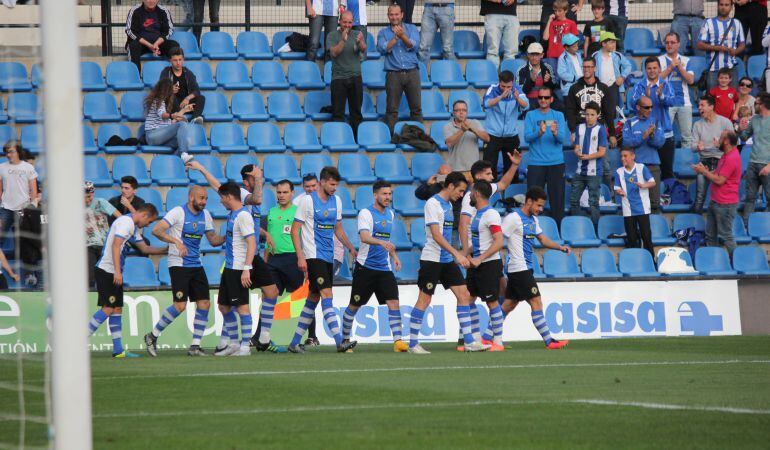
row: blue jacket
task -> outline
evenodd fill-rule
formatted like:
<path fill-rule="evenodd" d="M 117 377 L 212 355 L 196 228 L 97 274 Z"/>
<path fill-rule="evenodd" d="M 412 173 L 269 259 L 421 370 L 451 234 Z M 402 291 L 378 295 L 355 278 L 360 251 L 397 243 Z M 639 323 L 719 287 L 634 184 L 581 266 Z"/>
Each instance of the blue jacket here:
<path fill-rule="evenodd" d="M 617 78 L 622 76 L 626 80 L 631 72 L 632 68 L 631 64 L 627 58 L 617 51 L 610 54 L 613 62 L 615 77 Z M 602 50 L 596 52 L 592 55 L 596 63 L 596 77 L 598 78 L 601 73 L 602 61 L 601 54 Z M 624 92 L 625 88 L 623 84 L 619 88 L 619 92 Z"/>
<path fill-rule="evenodd" d="M 525 117 L 525 139 L 529 145 L 529 155 L 530 153 L 529 165 L 540 166 L 556 165 L 564 163 L 564 158 L 563 147 L 571 144 L 571 137 L 564 116 L 561 112 L 550 109 L 548 112 L 544 113 L 539 109 L 535 109 L 528 112 Z M 558 128 L 557 135 L 555 137 L 548 126 L 546 132 L 540 135 L 540 124 L 544 121 L 554 121 L 555 120 Z"/>
<path fill-rule="evenodd" d="M 557 74 L 561 83 L 561 92 L 565 99 L 568 95 L 570 87 L 583 76 L 576 72 L 573 64 L 570 60 L 568 51 L 564 51 L 557 60 Z M 576 54 L 578 64 L 582 66 L 583 59 L 579 53 Z"/>
<path fill-rule="evenodd" d="M 642 119 L 637 116 L 629 119 L 625 123 L 623 129 L 623 146 L 631 147 L 635 149 L 636 155 L 635 162 L 647 165 L 660 165 L 660 158 L 658 154 L 658 149 L 664 145 L 665 139 L 663 129 L 651 114 L 647 119 Z M 643 139 L 643 134 L 651 124 L 655 124 L 656 129 L 654 134 L 646 139 Z"/>
<path fill-rule="evenodd" d="M 666 138 L 673 137 L 673 129 L 671 120 L 668 111 L 669 107 L 683 105 L 683 96 L 677 96 L 671 84 L 664 80 L 659 78 L 658 82 L 650 90 L 650 97 L 652 101 L 652 106 L 651 117 L 655 119 L 662 128 Z M 629 104 L 635 105 L 640 97 L 645 95 L 648 81 L 646 78 L 634 86 L 630 93 Z M 656 95 L 657 88 L 661 83 L 663 88 L 660 96 Z"/>
<path fill-rule="evenodd" d="M 498 84 L 494 84 L 489 87 L 484 96 L 483 101 L 487 116 L 485 122 L 486 131 L 491 135 L 497 137 L 512 137 L 518 134 L 517 122 L 522 110 L 513 95 L 512 96 L 502 100 L 492 107 L 489 106 L 489 101 L 501 95 L 502 91 Z M 521 87 L 514 84 L 513 89 L 519 93 L 519 98 L 523 99 L 528 104 L 528 100 Z"/>

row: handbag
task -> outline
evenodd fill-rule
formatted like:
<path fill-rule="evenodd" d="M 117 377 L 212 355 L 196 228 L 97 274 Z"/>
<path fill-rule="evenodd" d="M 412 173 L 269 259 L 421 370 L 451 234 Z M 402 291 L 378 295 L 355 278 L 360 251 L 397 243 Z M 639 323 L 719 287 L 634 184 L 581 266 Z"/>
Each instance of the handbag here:
<path fill-rule="evenodd" d="M 696 86 L 699 91 L 707 91 L 708 87 L 708 76 L 709 72 L 715 61 L 718 52 L 714 52 L 714 55 L 713 55 L 709 65 L 703 72 L 697 82 Z M 735 19 L 731 19 L 730 23 L 723 36 L 719 44 L 721 46 L 724 42 L 731 29 L 733 26 Z"/>

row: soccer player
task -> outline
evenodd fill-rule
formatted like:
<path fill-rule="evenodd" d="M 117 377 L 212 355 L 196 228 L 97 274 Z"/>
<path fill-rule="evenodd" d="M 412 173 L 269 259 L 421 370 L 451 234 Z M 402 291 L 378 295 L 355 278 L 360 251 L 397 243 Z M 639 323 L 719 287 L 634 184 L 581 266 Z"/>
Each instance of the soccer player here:
<path fill-rule="evenodd" d="M 457 312 L 461 330 L 465 340 L 464 350 L 468 352 L 483 351 L 490 347 L 474 339 L 471 330 L 470 305 L 471 297 L 457 263 L 467 268 L 470 263 L 464 254 L 451 246 L 451 240 L 454 218 L 452 203 L 462 198 L 467 187 L 465 176 L 460 172 L 451 172 L 445 179 L 443 189 L 427 201 L 424 208 L 425 213 L 426 243 L 422 251 L 418 276 L 418 286 L 420 290 L 417 301 L 411 312 L 409 353 L 418 354 L 430 354 L 419 343 L 419 333 L 423 320 L 425 311 L 430 303 L 437 283 L 441 282 L 445 289 L 451 290 L 457 300 Z"/>
<path fill-rule="evenodd" d="M 520 301 L 524 300 L 530 305 L 532 321 L 542 338 L 547 349 L 561 349 L 568 344 L 568 340 L 560 341 L 552 338 L 544 316 L 540 292 L 536 281 L 533 275 L 534 254 L 533 249 L 533 240 L 537 239 L 545 248 L 554 249 L 569 254 L 571 250 L 568 246 L 562 246 L 552 241 L 542 232 L 538 222 L 537 217 L 543 210 L 547 196 L 542 188 L 534 186 L 527 190 L 524 205 L 506 216 L 503 222 L 503 233 L 507 239 L 508 259 L 507 274 L 508 278 L 505 299 L 502 309 L 506 316 L 513 310 Z M 484 338 L 491 338 L 489 330 Z"/>
<path fill-rule="evenodd" d="M 222 273 L 218 296 L 219 309 L 225 319 L 222 336 L 229 345 L 221 346 L 224 342 L 220 340 L 220 346 L 214 353 L 218 356 L 247 356 L 251 354 L 249 343 L 252 333 L 252 319 L 249 304 L 249 289 L 252 285 L 252 266 L 248 263 L 253 261 L 257 248 L 257 243 L 253 218 L 241 200 L 240 188 L 233 181 L 220 185 L 218 191 L 223 205 L 229 212 L 225 240 L 225 266 Z M 238 342 L 238 322 L 232 318 L 237 313 L 240 320 L 241 331 L 240 344 Z"/>
<path fill-rule="evenodd" d="M 348 239 L 342 227 L 342 207 L 340 198 L 334 195 L 341 177 L 337 169 L 331 165 L 323 168 L 320 174 L 320 185 L 318 190 L 304 197 L 297 208 L 291 234 L 298 261 L 298 267 L 309 281 L 309 294 L 299 319 L 295 333 L 288 349 L 294 353 L 305 353 L 304 346 L 299 343 L 314 317 L 317 304 L 321 300 L 323 315 L 327 325 L 334 337 L 338 352 L 344 352 L 355 347 L 358 341 L 350 341 L 343 343 L 333 302 L 333 255 L 334 251 L 333 236 L 336 236 L 355 259 L 356 251 Z"/>
<path fill-rule="evenodd" d="M 100 308 L 93 316 L 89 324 L 89 336 L 93 334 L 105 320 L 109 319 L 109 327 L 113 342 L 113 358 L 134 358 L 140 356 L 124 350 L 122 343 L 123 269 L 127 249 L 125 244 L 129 242 L 133 244 L 143 253 L 149 255 L 166 253 L 166 249 L 148 246 L 141 236 L 140 229 L 149 225 L 157 219 L 158 211 L 152 204 L 147 203 L 138 207 L 135 213 L 123 215 L 116 219 L 111 226 L 104 246 L 102 255 L 96 264 L 95 278 L 98 294 L 98 304 Z"/>
<path fill-rule="evenodd" d="M 395 215 L 390 206 L 392 199 L 392 185 L 384 181 L 378 181 L 373 184 L 374 203 L 358 213 L 358 230 L 361 242 L 354 270 L 350 302 L 343 315 L 343 325 L 342 330 L 343 342 L 349 341 L 355 316 L 360 307 L 366 304 L 374 293 L 380 305 L 386 304 L 388 308 L 389 322 L 394 342 L 394 352 L 407 352 L 408 346 L 402 339 L 402 323 L 400 311 L 398 285 L 392 269 L 400 270 L 401 264 L 397 256 L 395 247 L 390 240 Z M 391 266 L 391 256 L 394 262 Z"/>
<path fill-rule="evenodd" d="M 210 306 L 209 283 L 200 258 L 200 244 L 204 234 L 212 246 L 221 246 L 225 239 L 215 232 L 212 216 L 205 208 L 209 197 L 206 189 L 200 186 L 191 186 L 188 193 L 188 202 L 184 205 L 172 208 L 155 227 L 152 232 L 155 237 L 169 244 L 168 253 L 168 264 L 172 289 L 173 304 L 167 308 L 151 332 L 144 336 L 147 352 L 153 357 L 157 356 L 157 339 L 166 327 L 172 323 L 186 308 L 188 300 L 196 303 L 192 343 L 188 351 L 188 356 L 207 356 L 200 344 L 207 323 Z"/>
<path fill-rule="evenodd" d="M 471 256 L 466 278 L 468 289 L 475 304 L 475 298 L 479 298 L 486 303 L 490 312 L 490 324 L 494 334 L 494 340 L 489 351 L 505 351 L 502 342 L 502 331 L 504 318 L 498 298 L 500 291 L 500 280 L 502 272 L 502 264 L 499 251 L 503 248 L 504 242 L 501 226 L 502 221 L 499 213 L 491 206 L 489 201 L 493 191 L 492 185 L 488 181 L 480 180 L 475 182 L 471 190 L 471 204 L 476 208 L 476 212 L 471 223 Z"/>

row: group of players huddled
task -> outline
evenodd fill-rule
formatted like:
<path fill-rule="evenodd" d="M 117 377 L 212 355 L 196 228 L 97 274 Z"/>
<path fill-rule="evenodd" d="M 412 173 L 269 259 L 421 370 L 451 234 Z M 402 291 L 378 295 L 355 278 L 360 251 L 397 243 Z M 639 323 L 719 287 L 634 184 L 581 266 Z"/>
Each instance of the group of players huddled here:
<path fill-rule="evenodd" d="M 169 244 L 168 249 L 151 247 L 143 239 L 139 231 L 156 220 L 159 212 L 149 203 L 117 219 L 111 227 L 102 254 L 95 267 L 99 310 L 95 312 L 88 327 L 91 335 L 107 319 L 113 341 L 113 358 L 139 357 L 122 346 L 123 267 L 129 242 L 144 254 L 167 254 L 173 301 L 150 332 L 143 336 L 148 354 L 157 357 L 157 341 L 162 331 L 184 311 L 189 300 L 196 303 L 192 342 L 188 352 L 191 357 L 207 355 L 200 345 L 208 320 L 210 306 L 209 285 L 200 257 L 200 245 L 204 235 L 212 246 L 225 245 L 225 259 L 217 300 L 224 322 L 215 356 L 250 356 L 252 345 L 257 351 L 305 353 L 302 337 L 314 325 L 315 311 L 320 300 L 323 318 L 335 341 L 338 352 L 350 352 L 358 343 L 350 338 L 356 312 L 375 294 L 379 303 L 387 305 L 395 352 L 430 354 L 418 341 L 424 315 L 439 282 L 456 297 L 461 339 L 458 351 L 503 351 L 503 321 L 522 299 L 530 304 L 532 321 L 548 349 L 560 349 L 568 343 L 551 337 L 543 312 L 539 288 L 533 276 L 533 243 L 536 238 L 544 247 L 570 253 L 570 249 L 548 239 L 539 227 L 537 216 L 543 211 L 547 194 L 538 186 L 528 189 L 524 204 L 503 218 L 489 203 L 492 196 L 509 185 L 522 158 L 518 153 L 510 155 L 512 166 L 495 184 L 491 163 L 481 160 L 471 167 L 472 186 L 461 172 L 450 172 L 442 182 L 440 191 L 428 200 L 424 207 L 426 242 L 421 254 L 418 281 L 419 294 L 409 318 L 409 340 L 403 338 L 398 285 L 393 271 L 402 268 L 394 246 L 390 241 L 393 224 L 397 219 L 391 206 L 393 190 L 388 182 L 378 181 L 372 186 L 374 203 L 358 213 L 359 250 L 354 248 L 342 227 L 342 202 L 335 193 L 341 178 L 336 167 L 323 167 L 316 183 L 304 185 L 306 192 L 294 198 L 294 186 L 287 180 L 276 183 L 277 203 L 269 212 L 266 229 L 261 227 L 260 209 L 264 179 L 261 169 L 251 164 L 242 167 L 243 188 L 233 182 L 221 183 L 196 161 L 187 162 L 188 169 L 200 171 L 219 195 L 228 213 L 225 236 L 216 233 L 211 214 L 206 210 L 207 190 L 200 186 L 190 187 L 187 204 L 172 208 L 153 229 L 153 235 Z M 307 279 L 309 293 L 289 347 L 276 345 L 269 336 L 279 293 L 298 289 Z M 349 251 L 355 263 L 350 300 L 340 327 L 333 303 L 335 239 Z M 261 306 L 257 333 L 253 332 L 249 289 L 261 288 Z M 463 199 L 459 227 L 461 250 L 451 245 L 455 218 L 452 203 Z M 488 304 L 489 327 L 481 334 L 476 298 Z M 258 254 L 259 240 L 264 236 L 266 244 L 265 260 Z M 501 253 L 507 241 L 508 257 L 504 275 Z M 464 278 L 460 266 L 468 271 Z"/>

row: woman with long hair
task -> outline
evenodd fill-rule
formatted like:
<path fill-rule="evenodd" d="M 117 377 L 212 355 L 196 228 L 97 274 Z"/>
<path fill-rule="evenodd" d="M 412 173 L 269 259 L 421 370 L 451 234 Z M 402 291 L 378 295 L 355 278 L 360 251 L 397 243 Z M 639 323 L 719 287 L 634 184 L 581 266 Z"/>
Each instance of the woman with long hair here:
<path fill-rule="evenodd" d="M 10 140 L 3 146 L 3 152 L 8 161 L 0 164 L 0 238 L 5 237 L 13 224 L 17 222 L 22 210 L 31 203 L 36 204 L 38 199 L 37 173 L 33 165 L 27 162 L 29 155 L 18 140 Z"/>
<path fill-rule="evenodd" d="M 145 117 L 145 134 L 148 145 L 157 146 L 167 146 L 180 151 L 184 160 L 191 140 L 191 132 L 190 125 L 187 121 L 185 115 L 193 110 L 194 104 L 189 104 L 176 113 L 169 113 L 173 105 L 173 85 L 171 80 L 167 78 L 161 78 L 144 100 Z"/>

